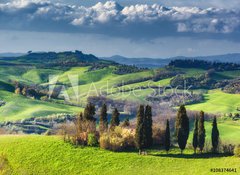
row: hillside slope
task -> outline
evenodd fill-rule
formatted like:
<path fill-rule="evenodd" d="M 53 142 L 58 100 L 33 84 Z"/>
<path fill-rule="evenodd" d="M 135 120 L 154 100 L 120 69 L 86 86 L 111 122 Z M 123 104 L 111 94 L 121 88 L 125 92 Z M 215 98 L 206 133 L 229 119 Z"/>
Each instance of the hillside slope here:
<path fill-rule="evenodd" d="M 138 175 L 145 174 L 167 174 L 171 175 L 184 174 L 195 174 L 202 175 L 209 174 L 211 168 L 216 168 L 220 167 L 229 168 L 237 168 L 238 172 L 240 168 L 239 162 L 239 158 L 233 157 L 220 157 L 222 156 L 208 158 L 208 156 L 204 154 L 195 158 L 190 150 L 186 150 L 184 155 L 179 155 L 179 150 L 175 150 L 170 151 L 170 154 L 166 155 L 165 151 L 151 151 L 148 156 L 139 156 L 136 152 L 116 153 L 96 148 L 84 147 L 86 148 L 74 147 L 67 143 L 64 143 L 60 138 L 45 136 L 0 136 L 0 152 L 6 155 L 13 173 L 11 174 L 15 174 L 62 175 L 95 174 L 104 174 L 109 175 L 114 173 L 115 175 L 126 174 Z M 185 166 L 190 164 L 192 168 Z"/>

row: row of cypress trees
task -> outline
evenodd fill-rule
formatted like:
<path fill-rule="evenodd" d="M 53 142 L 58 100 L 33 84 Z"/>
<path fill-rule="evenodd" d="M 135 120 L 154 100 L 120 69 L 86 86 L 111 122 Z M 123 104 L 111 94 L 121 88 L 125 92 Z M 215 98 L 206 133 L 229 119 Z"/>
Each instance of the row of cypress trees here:
<path fill-rule="evenodd" d="M 104 104 L 103 105 L 100 112 L 99 121 L 99 129 L 100 133 L 107 132 L 108 128 L 108 121 L 107 106 L 108 105 Z M 117 126 L 119 126 L 120 122 L 119 116 L 120 114 L 117 109 L 118 108 L 114 108 L 112 112 L 112 115 L 110 123 L 110 129 L 112 129 L 116 127 Z"/>
<path fill-rule="evenodd" d="M 153 142 L 152 135 L 152 111 L 151 106 L 147 105 L 144 109 L 144 105 L 140 105 L 137 114 L 137 122 L 135 140 L 140 153 L 145 149 L 151 147 Z M 177 113 L 175 124 L 175 134 L 177 142 L 182 154 L 186 146 L 189 135 L 190 130 L 189 125 L 189 120 L 185 106 L 181 105 Z M 205 119 L 204 118 L 204 113 L 202 110 L 195 119 L 193 139 L 192 143 L 195 154 L 198 147 L 201 153 L 202 153 L 204 147 L 206 134 L 204 123 Z M 214 117 L 212 131 L 212 144 L 213 152 L 216 152 L 219 142 L 219 132 L 217 126 L 217 122 L 216 117 Z M 169 120 L 167 120 L 166 124 L 164 144 L 167 153 L 170 149 L 171 143 L 171 136 L 170 131 Z"/>
<path fill-rule="evenodd" d="M 189 119 L 187 115 L 186 109 L 184 105 L 181 105 L 178 111 L 176 121 L 175 128 L 177 140 L 180 150 L 181 148 L 181 153 L 182 153 L 186 146 L 189 135 Z M 204 112 L 200 111 L 199 115 L 195 117 L 194 127 L 192 144 L 194 149 L 195 154 L 198 147 L 201 153 L 202 153 L 205 143 L 206 132 L 204 124 L 205 121 L 204 116 Z M 217 121 L 215 116 L 213 121 L 212 128 L 212 133 L 211 137 L 212 141 L 212 148 L 213 152 L 216 152 L 218 147 L 219 141 L 219 131 L 217 127 Z M 165 145 L 167 151 L 169 150 L 168 146 L 170 144 L 166 143 L 167 145 Z M 169 125 L 168 122 L 167 125 Z"/>

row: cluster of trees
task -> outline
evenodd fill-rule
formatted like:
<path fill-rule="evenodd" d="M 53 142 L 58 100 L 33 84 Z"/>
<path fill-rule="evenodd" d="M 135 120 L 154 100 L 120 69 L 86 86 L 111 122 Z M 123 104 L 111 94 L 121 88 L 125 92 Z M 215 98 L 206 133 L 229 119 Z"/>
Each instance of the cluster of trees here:
<path fill-rule="evenodd" d="M 233 113 L 235 114 L 229 113 L 228 117 L 232 119 L 233 120 L 239 120 L 240 118 L 240 113 Z M 236 109 L 239 111 L 239 108 Z"/>
<path fill-rule="evenodd" d="M 144 68 L 139 68 L 133 65 L 118 65 L 115 70 L 114 72 L 115 74 L 122 75 L 132 73 L 140 72 L 148 69 Z"/>
<path fill-rule="evenodd" d="M 203 95 L 199 93 L 200 94 L 193 94 L 193 92 L 190 93 L 190 94 L 182 92 L 183 93 L 178 92 L 180 93 L 174 92 L 176 93 L 171 93 L 164 94 L 165 92 L 160 92 L 156 90 L 154 90 L 154 92 L 150 95 L 146 97 L 146 100 L 152 102 L 156 102 L 160 103 L 167 102 L 171 105 L 169 106 L 178 106 L 182 104 L 186 104 L 186 105 L 195 103 L 200 102 L 203 100 Z M 164 95 L 162 95 L 163 93 Z"/>
<path fill-rule="evenodd" d="M 41 86 L 33 85 L 26 85 L 19 82 L 14 82 L 15 86 L 15 94 L 17 94 L 32 98 L 41 100 L 46 101 L 48 100 L 49 90 L 46 88 Z M 51 95 L 52 98 L 57 98 L 60 92 L 60 88 L 55 88 L 52 94 Z"/>
<path fill-rule="evenodd" d="M 176 125 L 176 133 L 178 143 L 182 153 L 183 149 L 184 150 L 188 139 L 189 131 L 189 120 L 187 116 L 186 110 L 184 106 L 180 106 L 177 116 Z M 204 120 L 205 122 L 204 116 L 204 112 L 202 111 L 200 111 L 199 115 L 195 117 L 194 127 L 193 136 L 192 145 L 194 149 L 194 152 L 195 154 L 198 147 L 201 153 L 202 153 L 205 144 L 206 130 L 205 132 Z M 217 150 L 219 143 L 219 131 L 217 127 L 217 122 L 216 117 L 214 117 L 212 125 L 212 132 L 211 136 L 212 142 L 212 150 L 213 152 L 217 152 Z"/>
<path fill-rule="evenodd" d="M 153 81 L 157 81 L 168 78 L 173 77 L 179 74 L 182 74 L 183 72 L 178 71 L 171 69 L 173 70 L 161 70 L 156 73 L 153 77 L 153 79 L 152 77 Z"/>
<path fill-rule="evenodd" d="M 97 126 L 96 124 L 97 118 L 95 118 L 95 106 L 90 102 L 85 108 L 83 113 L 81 113 L 77 116 L 75 124 L 77 132 L 74 136 L 75 137 L 73 143 L 77 144 L 86 145 L 86 144 L 91 145 L 93 144 L 88 142 L 94 138 L 97 144 L 98 140 L 103 141 L 103 148 L 109 148 L 109 145 L 105 144 L 114 144 L 110 145 L 116 148 L 116 144 L 120 144 L 130 145 L 125 143 L 125 141 L 129 142 L 129 138 L 124 140 L 125 139 L 116 135 L 120 134 L 114 133 L 116 128 L 120 125 L 119 113 L 117 108 L 113 108 L 110 123 L 108 121 L 107 105 L 103 104 L 100 110 L 99 115 L 99 131 L 97 131 Z M 136 148 L 139 149 L 139 154 L 145 153 L 145 150 L 153 146 L 153 126 L 152 111 L 152 107 L 148 105 L 140 105 L 137 111 L 136 115 L 137 119 L 136 126 L 132 141 L 133 141 Z M 182 153 L 186 147 L 189 136 L 190 129 L 189 124 L 189 120 L 185 106 L 181 105 L 177 113 L 175 123 L 175 130 L 174 134 L 171 134 L 170 124 L 169 120 L 166 121 L 166 125 L 164 135 L 164 146 L 167 153 L 170 149 L 172 144 L 171 141 L 171 135 L 174 135 L 177 143 Z M 206 133 L 204 124 L 205 120 L 203 110 L 195 117 L 195 122 L 193 134 L 192 145 L 196 154 L 197 147 L 202 154 L 204 148 L 205 142 Z M 212 132 L 211 136 L 212 140 L 212 151 L 216 153 L 218 148 L 219 142 L 219 132 L 217 126 L 217 121 L 215 116 L 212 125 Z M 129 126 L 129 121 L 127 118 L 122 124 L 122 126 Z M 108 140 L 112 139 L 113 136 L 112 142 Z M 118 143 L 113 143 L 115 141 Z"/>
<path fill-rule="evenodd" d="M 199 76 L 187 77 L 183 75 L 178 75 L 173 78 L 170 82 L 170 85 L 173 87 L 177 87 L 181 89 L 185 88 L 189 86 L 191 86 L 192 89 L 197 89 L 201 88 L 208 89 L 216 88 L 216 85 L 217 81 L 212 78 L 211 77 L 207 72 L 206 74 L 202 74 Z"/>
<path fill-rule="evenodd" d="M 228 93 L 236 94 L 240 94 L 240 79 L 235 79 L 237 80 L 234 80 L 230 82 L 224 87 L 224 91 Z"/>
<path fill-rule="evenodd" d="M 127 81 L 123 81 L 120 83 L 116 85 L 116 87 L 120 87 L 126 85 L 137 83 L 150 80 L 153 78 L 150 76 L 148 77 L 142 77 L 140 78 Z"/>
<path fill-rule="evenodd" d="M 144 107 L 141 105 L 138 110 L 137 116 L 136 137 L 135 136 L 136 141 L 136 145 L 139 150 L 140 154 L 142 150 L 150 147 L 152 142 L 152 130 L 150 130 L 150 125 L 152 125 L 152 118 L 147 116 L 150 116 L 151 111 L 151 107 L 147 106 L 144 112 Z M 181 105 L 177 113 L 175 124 L 175 134 L 176 140 L 181 151 L 181 155 L 186 147 L 189 136 L 190 129 L 189 126 L 189 118 L 188 118 L 186 109 L 184 105 Z M 206 130 L 205 132 L 204 121 L 204 113 L 202 110 L 197 117 L 196 115 L 192 144 L 194 149 L 195 154 L 198 147 L 201 153 L 202 153 L 205 144 Z M 219 131 L 217 127 L 217 121 L 215 116 L 212 125 L 212 132 L 211 136 L 212 142 L 212 150 L 213 152 L 217 152 L 218 147 L 219 143 Z M 164 143 L 165 149 L 167 152 L 170 150 L 171 142 L 171 135 L 170 131 L 169 120 L 167 120 L 166 125 Z"/>
<path fill-rule="evenodd" d="M 104 104 L 103 105 L 100 112 L 99 123 L 99 129 L 100 133 L 103 133 L 108 131 L 108 121 L 107 106 L 108 105 Z M 121 114 L 119 113 L 117 108 L 114 108 L 112 112 L 112 115 L 110 123 L 110 129 L 112 130 L 117 126 L 119 126 L 120 122 L 119 115 Z"/>
<path fill-rule="evenodd" d="M 120 114 L 117 108 L 113 108 L 110 123 L 108 121 L 107 105 L 103 104 L 100 110 L 99 119 L 99 134 L 96 130 L 97 126 L 96 124 L 97 118 L 93 117 L 96 113 L 96 111 L 95 107 L 92 103 L 88 103 L 86 107 L 85 108 L 83 113 L 81 112 L 76 118 L 76 123 L 75 121 L 77 131 L 75 136 L 74 141 L 77 144 L 86 145 L 88 140 L 88 135 L 91 134 L 95 135 L 97 138 L 100 133 L 100 135 L 109 131 L 113 131 L 115 127 L 119 126 L 120 124 L 120 120 L 119 118 Z M 123 123 L 124 126 L 129 126 L 129 119 L 125 119 Z"/>
<path fill-rule="evenodd" d="M 191 59 L 185 59 L 183 60 L 179 59 L 175 59 L 177 60 L 172 60 L 169 64 L 169 66 L 185 68 L 199 68 L 207 70 L 211 69 L 215 69 L 217 71 L 237 70 L 240 69 L 240 65 L 235 63 L 229 63 L 213 62 L 201 60 Z"/>

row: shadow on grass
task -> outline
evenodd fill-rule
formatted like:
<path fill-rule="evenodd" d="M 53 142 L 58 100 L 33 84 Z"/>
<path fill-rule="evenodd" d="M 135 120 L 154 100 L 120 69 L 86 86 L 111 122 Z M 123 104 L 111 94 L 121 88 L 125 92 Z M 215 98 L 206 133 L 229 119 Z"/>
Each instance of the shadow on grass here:
<path fill-rule="evenodd" d="M 148 155 L 160 157 L 176 158 L 194 159 L 202 159 L 207 158 L 207 159 L 211 158 L 215 158 L 224 157 L 232 156 L 232 155 L 221 153 L 216 154 L 210 153 L 194 154 L 174 154 L 171 153 L 167 154 L 150 154 Z"/>

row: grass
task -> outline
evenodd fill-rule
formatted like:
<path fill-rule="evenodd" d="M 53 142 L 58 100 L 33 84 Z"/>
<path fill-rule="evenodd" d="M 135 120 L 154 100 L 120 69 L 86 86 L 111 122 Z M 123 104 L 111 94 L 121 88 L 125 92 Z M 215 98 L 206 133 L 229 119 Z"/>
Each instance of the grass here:
<path fill-rule="evenodd" d="M 196 174 L 201 175 L 210 174 L 210 168 L 237 168 L 238 173 L 240 170 L 239 158 L 233 157 L 226 157 L 221 155 L 214 157 L 204 154 L 196 157 L 192 155 L 192 150 L 186 150 L 183 155 L 179 155 L 179 150 L 173 149 L 168 156 L 164 151 L 152 150 L 148 156 L 140 156 L 135 152 L 128 152 L 116 153 L 96 148 L 87 147 L 83 148 L 76 148 L 67 143 L 64 143 L 59 137 L 45 136 L 0 136 L 0 152 L 6 155 L 13 170 L 13 174 L 36 174 L 61 175 L 94 174 L 113 174 L 117 175 L 124 174 L 167 174 L 171 175 L 180 174 L 184 175 L 187 174 Z"/>
<path fill-rule="evenodd" d="M 240 134 L 240 121 L 225 120 L 219 119 L 218 120 L 218 127 L 220 135 L 220 140 L 225 144 L 231 144 L 236 145 L 240 144 L 240 140 L 238 139 Z M 212 127 L 212 123 L 208 121 L 206 123 L 205 121 L 206 138 L 206 142 L 211 143 L 211 137 Z M 191 144 L 193 136 L 193 131 L 191 131 L 189 136 L 189 140 L 188 140 L 190 144 Z"/>
<path fill-rule="evenodd" d="M 24 96 L 14 94 L 14 93 L 9 92 L 0 90 L 0 98 L 6 102 L 6 105 L 2 106 L 0 109 L 0 121 L 4 121 L 17 120 L 25 118 L 36 117 L 45 116 L 58 113 L 76 113 L 82 110 L 82 108 L 66 105 L 35 100 L 23 97 Z"/>
<path fill-rule="evenodd" d="M 205 112 L 212 113 L 228 113 L 232 112 L 233 113 L 238 112 L 236 107 L 240 107 L 240 94 L 231 94 L 225 93 L 219 90 L 212 90 L 205 94 L 204 95 L 204 102 L 187 106 L 187 109 L 192 110 L 197 110 L 195 111 L 204 110 Z"/>

